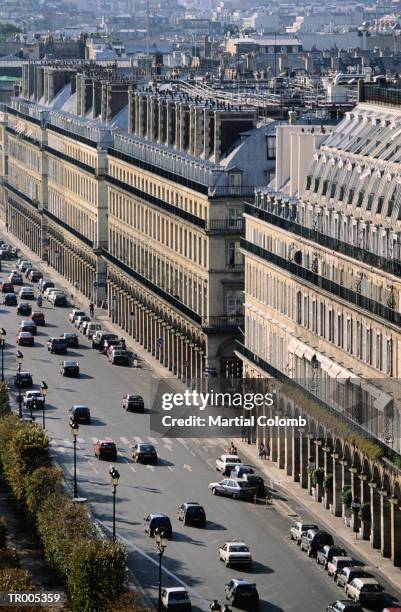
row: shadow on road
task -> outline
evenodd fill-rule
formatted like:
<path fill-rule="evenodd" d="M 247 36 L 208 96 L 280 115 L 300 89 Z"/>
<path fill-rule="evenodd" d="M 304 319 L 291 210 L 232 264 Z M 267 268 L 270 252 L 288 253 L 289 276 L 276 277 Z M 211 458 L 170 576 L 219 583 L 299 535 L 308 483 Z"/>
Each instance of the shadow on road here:
<path fill-rule="evenodd" d="M 224 525 L 207 520 L 206 524 L 205 529 L 209 530 L 218 531 L 226 531 L 227 529 Z"/>

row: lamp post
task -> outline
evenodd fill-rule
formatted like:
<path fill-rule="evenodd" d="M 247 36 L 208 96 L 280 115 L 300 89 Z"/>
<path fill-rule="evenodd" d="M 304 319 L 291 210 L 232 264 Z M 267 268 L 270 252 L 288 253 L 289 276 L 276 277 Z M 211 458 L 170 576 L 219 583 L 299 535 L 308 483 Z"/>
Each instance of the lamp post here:
<path fill-rule="evenodd" d="M 42 424 L 44 430 L 45 428 L 45 402 L 48 389 L 48 384 L 44 381 L 42 381 L 40 385 L 40 390 L 42 397 L 43 400 L 42 405 Z"/>
<path fill-rule="evenodd" d="M 0 328 L 0 334 L 1 354 L 1 381 L 4 382 L 4 349 L 6 332 L 4 328 Z"/>
<path fill-rule="evenodd" d="M 23 355 L 21 351 L 17 351 L 16 356 L 16 358 L 18 366 L 18 415 L 19 419 L 22 419 L 22 406 L 21 385 L 21 366 L 23 359 Z"/>
<path fill-rule="evenodd" d="M 116 497 L 117 486 L 118 486 L 120 475 L 118 471 L 115 466 L 111 466 L 109 473 L 111 478 L 111 482 L 113 487 L 112 495 L 113 494 L 113 532 L 112 538 L 114 543 L 116 540 L 116 515 L 115 511 Z"/>
<path fill-rule="evenodd" d="M 162 580 L 162 557 L 167 546 L 168 541 L 165 535 L 164 531 L 157 528 L 154 533 L 155 541 L 157 546 L 159 559 L 159 565 L 158 588 L 158 611 L 161 612 L 162 610 L 161 594 Z"/>
<path fill-rule="evenodd" d="M 78 423 L 71 417 L 69 424 L 71 433 L 73 437 L 74 459 L 74 471 L 73 494 L 74 499 L 78 498 L 77 483 L 77 477 L 76 454 L 76 449 L 77 437 L 79 429 Z"/>

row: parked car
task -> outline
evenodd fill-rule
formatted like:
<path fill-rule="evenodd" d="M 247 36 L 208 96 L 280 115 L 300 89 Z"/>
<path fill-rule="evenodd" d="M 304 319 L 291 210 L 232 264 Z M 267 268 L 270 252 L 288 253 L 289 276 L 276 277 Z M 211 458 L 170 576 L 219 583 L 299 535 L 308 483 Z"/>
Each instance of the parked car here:
<path fill-rule="evenodd" d="M 262 477 L 254 474 L 245 473 L 242 478 L 251 486 L 256 489 L 256 494 L 258 498 L 266 498 L 266 487 L 264 481 Z"/>
<path fill-rule="evenodd" d="M 30 300 L 34 300 L 35 299 L 34 290 L 30 287 L 22 287 L 19 292 L 19 294 L 18 294 L 20 299 Z"/>
<path fill-rule="evenodd" d="M 17 334 L 16 339 L 16 344 L 20 346 L 34 346 L 34 338 L 32 334 L 28 331 L 22 331 Z"/>
<path fill-rule="evenodd" d="M 33 380 L 32 375 L 28 372 L 26 371 L 22 372 L 22 370 L 20 374 L 17 372 L 14 378 L 14 384 L 18 387 L 31 387 L 33 384 Z"/>
<path fill-rule="evenodd" d="M 336 582 L 340 587 L 344 587 L 351 582 L 355 578 L 374 578 L 374 576 L 363 568 L 354 566 L 349 567 L 349 566 L 338 570 L 336 578 Z"/>
<path fill-rule="evenodd" d="M 70 377 L 79 377 L 80 375 L 79 365 L 78 362 L 74 361 L 63 361 L 61 364 L 60 368 L 60 372 L 63 376 Z"/>
<path fill-rule="evenodd" d="M 10 282 L 3 281 L 2 283 L 1 281 L 1 292 L 4 294 L 10 293 L 14 293 L 14 287 L 12 283 Z"/>
<path fill-rule="evenodd" d="M 232 479 L 225 479 L 218 482 L 209 483 L 208 489 L 215 495 L 227 496 L 233 498 L 231 499 L 245 500 L 249 501 L 255 499 L 256 490 L 245 481 Z"/>
<path fill-rule="evenodd" d="M 28 260 L 24 260 L 22 259 L 18 266 L 19 270 L 23 273 L 25 272 L 27 268 L 32 267 L 32 263 Z"/>
<path fill-rule="evenodd" d="M 382 603 L 384 594 L 384 588 L 373 578 L 354 578 L 350 583 L 345 586 L 345 593 L 349 598 L 354 600 L 362 606 L 368 606 L 372 605 L 376 606 Z"/>
<path fill-rule="evenodd" d="M 344 556 L 334 556 L 331 561 L 327 565 L 327 571 L 329 576 L 333 576 L 334 580 L 336 580 L 337 574 L 339 570 L 345 567 L 351 567 L 357 565 L 362 565 L 350 557 Z"/>
<path fill-rule="evenodd" d="M 123 344 L 121 343 L 121 339 L 118 338 L 106 339 L 104 343 L 102 352 L 106 355 L 110 352 L 115 348 L 123 348 Z"/>
<path fill-rule="evenodd" d="M 88 324 L 89 326 L 90 321 L 83 321 L 78 328 L 80 332 L 84 335 L 86 335 L 86 331 Z"/>
<path fill-rule="evenodd" d="M 301 550 L 305 550 L 309 556 L 316 556 L 318 550 L 322 548 L 325 545 L 334 545 L 334 541 L 332 537 L 328 532 L 312 529 L 311 529 L 302 535 L 300 544 Z"/>
<path fill-rule="evenodd" d="M 125 410 L 130 411 L 136 412 L 143 413 L 145 409 L 143 397 L 139 395 L 126 394 L 123 398 L 122 406 Z"/>
<path fill-rule="evenodd" d="M 47 344 L 47 348 L 49 352 L 56 354 L 66 354 L 67 352 L 67 343 L 65 339 L 60 337 L 53 337 L 48 340 Z"/>
<path fill-rule="evenodd" d="M 79 338 L 77 334 L 73 332 L 66 332 L 61 335 L 61 338 L 65 340 L 68 348 L 78 348 L 79 346 Z"/>
<path fill-rule="evenodd" d="M 68 305 L 68 301 L 66 295 L 62 293 L 52 294 L 50 301 L 54 307 L 64 307 Z"/>
<path fill-rule="evenodd" d="M 108 357 L 111 364 L 115 365 L 119 365 L 128 366 L 130 362 L 129 355 L 129 353 L 125 350 L 120 349 L 116 348 L 117 349 L 112 350 Z"/>
<path fill-rule="evenodd" d="M 24 331 L 29 331 L 33 336 L 37 335 L 37 327 L 35 323 L 29 319 L 27 320 L 22 320 L 20 326 L 19 331 L 26 332 Z"/>
<path fill-rule="evenodd" d="M 115 444 L 113 440 L 109 438 L 106 438 L 101 440 L 97 440 L 94 444 L 94 454 L 99 460 L 104 459 L 108 460 L 117 461 L 117 449 Z"/>
<path fill-rule="evenodd" d="M 90 340 L 96 332 L 101 330 L 102 328 L 101 324 L 91 321 L 85 329 L 85 334 Z"/>
<path fill-rule="evenodd" d="M 329 545 L 325 545 L 319 550 L 318 550 L 316 558 L 317 564 L 322 564 L 324 567 L 324 569 L 327 569 L 327 564 L 332 560 L 334 556 L 345 556 L 346 552 L 343 548 L 336 546 Z"/>
<path fill-rule="evenodd" d="M 78 329 L 79 329 L 82 322 L 91 320 L 89 316 L 85 314 L 86 315 L 82 315 L 75 317 L 74 322 L 74 326 Z"/>
<path fill-rule="evenodd" d="M 43 282 L 39 281 L 39 288 L 42 294 L 44 294 L 47 289 L 54 288 L 54 282 L 49 280 L 41 279 L 42 281 Z"/>
<path fill-rule="evenodd" d="M 362 608 L 357 602 L 353 602 L 348 600 L 337 600 L 331 604 L 326 608 L 326 612 L 363 612 Z"/>
<path fill-rule="evenodd" d="M 239 478 L 243 478 L 245 474 L 254 474 L 254 469 L 251 465 L 237 464 L 239 465 L 235 465 L 230 474 L 231 477 Z"/>
<path fill-rule="evenodd" d="M 199 526 L 204 527 L 206 524 L 206 514 L 204 509 L 202 505 L 197 502 L 187 502 L 180 505 L 177 509 L 177 514 L 178 520 L 183 522 L 184 525 Z"/>
<path fill-rule="evenodd" d="M 32 282 L 37 282 L 44 277 L 41 271 L 35 269 L 31 269 L 28 275 L 28 279 Z"/>
<path fill-rule="evenodd" d="M 27 302 L 20 302 L 17 307 L 17 315 L 28 316 L 30 316 L 32 312 L 32 306 Z"/>
<path fill-rule="evenodd" d="M 4 305 L 9 306 L 16 306 L 17 304 L 17 295 L 14 293 L 6 293 L 4 297 Z"/>
<path fill-rule="evenodd" d="M 192 610 L 192 606 L 187 590 L 183 587 L 164 587 L 161 592 L 161 602 L 162 606 L 165 610 L 172 611 L 182 611 L 184 612 Z"/>
<path fill-rule="evenodd" d="M 85 405 L 75 405 L 70 408 L 70 416 L 73 418 L 75 422 L 85 424 L 90 424 L 91 420 L 91 416 L 89 407 Z"/>
<path fill-rule="evenodd" d="M 232 606 L 243 608 L 253 608 L 258 606 L 259 602 L 259 595 L 255 584 L 245 579 L 231 579 L 225 586 L 225 596 Z"/>
<path fill-rule="evenodd" d="M 54 287 L 48 287 L 44 292 L 44 297 L 49 301 L 50 296 L 55 292 L 60 292 L 64 294 L 64 292 L 62 289 Z"/>
<path fill-rule="evenodd" d="M 253 563 L 252 555 L 249 548 L 245 542 L 237 541 L 230 541 L 219 547 L 219 559 L 224 562 L 226 567 L 250 567 Z"/>
<path fill-rule="evenodd" d="M 139 443 L 132 447 L 132 457 L 136 462 L 158 464 L 158 457 L 157 452 L 155 448 L 152 444 L 144 443 Z"/>
<path fill-rule="evenodd" d="M 69 314 L 68 318 L 69 318 L 70 323 L 74 324 L 75 319 L 79 317 L 80 316 L 86 316 L 87 314 L 86 312 L 80 309 L 73 309 Z"/>
<path fill-rule="evenodd" d="M 23 396 L 23 403 L 25 407 L 29 409 L 31 408 L 42 408 L 44 403 L 44 399 L 39 390 L 32 390 L 30 391 L 26 391 Z"/>
<path fill-rule="evenodd" d="M 230 475 L 231 471 L 235 468 L 236 465 L 242 464 L 241 458 L 235 455 L 224 454 L 217 458 L 215 463 L 216 465 L 216 470 L 221 472 L 224 475 Z"/>
<path fill-rule="evenodd" d="M 8 279 L 11 284 L 16 285 L 23 285 L 23 279 L 22 275 L 18 272 L 17 271 L 13 271 L 9 276 Z"/>
<path fill-rule="evenodd" d="M 150 537 L 154 537 L 154 533 L 157 528 L 164 533 L 164 536 L 168 539 L 172 539 L 172 527 L 171 522 L 168 516 L 164 514 L 161 513 L 157 514 L 149 514 L 144 520 L 144 529 L 145 533 L 148 533 Z"/>
<path fill-rule="evenodd" d="M 118 339 L 118 335 L 106 332 L 100 330 L 100 331 L 95 333 L 92 338 L 92 348 L 102 351 L 104 347 L 104 342 L 107 340 L 114 339 Z"/>
<path fill-rule="evenodd" d="M 44 313 L 40 311 L 33 311 L 30 316 L 30 319 L 38 326 L 45 326 L 45 323 L 46 325 Z"/>
<path fill-rule="evenodd" d="M 29 267 L 28 265 L 24 271 L 24 274 L 26 278 L 28 278 L 30 274 L 33 269 L 33 267 L 31 264 Z"/>
<path fill-rule="evenodd" d="M 290 531 L 290 539 L 295 541 L 299 545 L 301 541 L 301 538 L 303 534 L 310 530 L 317 530 L 319 529 L 317 525 L 309 523 L 305 523 L 301 521 L 294 521 L 291 526 Z"/>

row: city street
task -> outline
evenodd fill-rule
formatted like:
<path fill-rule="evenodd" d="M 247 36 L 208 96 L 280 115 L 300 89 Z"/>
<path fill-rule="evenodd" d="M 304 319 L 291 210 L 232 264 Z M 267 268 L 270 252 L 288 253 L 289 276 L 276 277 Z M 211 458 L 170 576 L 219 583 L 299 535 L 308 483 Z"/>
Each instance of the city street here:
<path fill-rule="evenodd" d="M 77 379 L 63 378 L 59 372 L 59 364 L 65 357 L 48 353 L 46 339 L 74 329 L 68 321 L 69 308 L 54 308 L 44 301 L 45 327 L 39 327 L 34 347 L 22 347 L 23 358 L 22 371 L 30 371 L 34 379 L 34 389 L 38 389 L 41 381 L 45 380 L 49 387 L 46 403 L 46 425 L 52 440 L 52 450 L 57 461 L 66 472 L 68 481 L 72 483 L 73 465 L 73 445 L 68 423 L 70 407 L 75 404 L 89 405 L 92 417 L 91 425 L 80 425 L 77 450 L 79 495 L 87 498 L 95 517 L 111 530 L 112 490 L 109 473 L 111 463 L 96 460 L 92 445 L 98 438 L 111 437 L 117 445 L 120 480 L 117 491 L 116 510 L 118 537 L 128 546 L 130 566 L 144 589 L 156 603 L 157 597 L 158 561 L 156 543 L 143 532 L 143 519 L 150 512 L 164 512 L 170 517 L 173 527 L 173 539 L 169 542 L 163 558 L 163 586 L 187 585 L 195 609 L 207 610 L 211 600 L 216 598 L 224 602 L 224 585 L 230 578 L 242 576 L 255 581 L 261 598 L 261 610 L 289 612 L 299 610 L 311 612 L 323 611 L 329 603 L 345 596 L 321 568 L 289 540 L 289 527 L 293 517 L 284 515 L 277 507 L 251 504 L 212 496 L 208 490 L 208 483 L 221 479 L 215 468 L 215 459 L 225 449 L 222 440 L 157 439 L 149 430 L 149 414 L 126 413 L 122 408 L 122 398 L 125 393 L 139 393 L 145 398 L 145 406 L 149 408 L 157 382 L 147 369 L 136 369 L 111 365 L 105 356 L 90 348 L 90 343 L 80 334 L 80 348 L 68 350 L 67 359 L 75 359 L 80 363 L 81 376 Z M 21 317 L 17 316 L 15 307 L 1 306 L 1 324 L 7 332 L 5 351 L 5 374 L 10 383 L 13 410 L 17 407 L 17 391 L 11 382 L 16 370 L 16 349 L 15 337 Z M 249 545 L 255 561 L 252 570 L 240 571 L 226 568 L 218 559 L 218 546 L 232 538 L 243 540 Z M 176 507 L 186 501 L 197 501 L 205 507 L 208 522 L 204 529 L 183 526 L 176 517 Z M 146 466 L 132 462 L 130 446 L 141 441 L 155 444 L 161 459 L 158 466 Z M 16 262 L 2 262 L 3 270 L 0 276 L 4 280 Z M 43 415 L 39 409 L 35 416 L 40 423 Z M 38 309 L 35 302 L 31 302 L 34 310 Z M 302 516 L 307 520 L 313 521 L 312 517 Z"/>

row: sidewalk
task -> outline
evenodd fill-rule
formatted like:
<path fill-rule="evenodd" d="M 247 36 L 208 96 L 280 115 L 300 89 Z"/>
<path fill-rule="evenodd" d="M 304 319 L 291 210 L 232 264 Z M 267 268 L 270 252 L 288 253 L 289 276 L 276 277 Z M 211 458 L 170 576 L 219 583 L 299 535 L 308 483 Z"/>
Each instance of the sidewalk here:
<path fill-rule="evenodd" d="M 369 541 L 357 539 L 351 528 L 345 526 L 342 519 L 333 515 L 329 511 L 324 509 L 321 503 L 316 502 L 312 496 L 289 476 L 268 459 L 264 460 L 259 459 L 257 445 L 250 445 L 240 440 L 235 440 L 239 454 L 247 458 L 251 464 L 256 466 L 266 479 L 271 482 L 273 487 L 283 493 L 288 497 L 287 501 L 273 501 L 274 505 L 282 509 L 285 514 L 294 518 L 298 514 L 291 506 L 295 506 L 294 501 L 315 517 L 318 525 L 336 536 L 345 540 L 347 552 L 363 561 L 368 566 L 382 575 L 396 591 L 396 595 L 401 599 L 401 569 L 394 566 L 390 559 L 383 558 L 379 550 L 372 549 Z"/>

